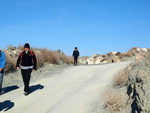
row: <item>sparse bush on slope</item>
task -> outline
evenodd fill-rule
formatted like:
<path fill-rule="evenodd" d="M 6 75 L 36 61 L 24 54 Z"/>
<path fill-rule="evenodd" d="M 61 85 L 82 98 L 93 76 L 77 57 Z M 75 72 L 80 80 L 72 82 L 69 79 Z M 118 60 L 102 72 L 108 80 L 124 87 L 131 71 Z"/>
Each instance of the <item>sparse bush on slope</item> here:
<path fill-rule="evenodd" d="M 5 52 L 6 59 L 5 72 L 7 72 L 14 71 L 16 68 L 15 69 L 16 63 L 17 60 L 13 58 L 10 57 L 6 52 L 7 51 L 3 51 Z"/>
<path fill-rule="evenodd" d="M 128 67 L 115 74 L 113 78 L 113 84 L 114 85 L 110 86 L 110 90 L 106 90 L 103 97 L 104 97 L 105 102 L 104 100 L 105 109 L 103 110 L 108 111 L 120 113 L 128 112 L 126 113 L 135 112 L 144 113 L 148 113 L 150 112 L 149 107 L 150 103 L 149 99 L 150 101 L 149 91 L 150 93 L 149 87 L 150 79 L 149 74 L 150 76 L 150 57 L 146 57 L 144 58 L 131 63 Z"/>
<path fill-rule="evenodd" d="M 120 93 L 116 90 L 110 91 L 112 90 L 108 90 L 103 93 L 104 97 L 104 104 L 105 108 L 109 108 L 112 113 L 119 112 L 121 112 L 126 106 L 127 95 L 123 93 Z"/>
<path fill-rule="evenodd" d="M 35 56 L 36 54 L 37 62 L 37 67 L 39 68 L 43 66 L 44 64 L 44 57 L 43 53 L 42 53 L 38 50 L 34 50 Z"/>
<path fill-rule="evenodd" d="M 124 86 L 127 86 L 128 84 L 128 69 L 126 68 L 124 69 L 123 69 L 114 75 L 113 80 L 113 84 L 115 87 L 122 86 L 120 87 Z"/>
<path fill-rule="evenodd" d="M 39 68 L 43 66 L 45 62 L 46 63 L 55 64 L 59 64 L 59 61 L 63 61 L 61 62 L 68 64 L 72 64 L 73 62 L 71 57 L 64 55 L 63 51 L 62 53 L 61 50 L 55 51 L 50 50 L 46 49 L 31 48 L 31 52 L 32 50 L 35 54 L 37 58 L 37 67 Z M 21 46 L 18 46 L 18 48 L 11 46 L 9 46 L 7 50 L 4 51 L 6 56 L 6 60 L 5 71 L 6 73 L 12 71 L 14 71 L 16 68 L 16 62 L 18 57 L 20 53 L 20 52 L 24 50 L 23 46 L 19 45 Z M 16 51 L 17 49 L 17 53 Z"/>

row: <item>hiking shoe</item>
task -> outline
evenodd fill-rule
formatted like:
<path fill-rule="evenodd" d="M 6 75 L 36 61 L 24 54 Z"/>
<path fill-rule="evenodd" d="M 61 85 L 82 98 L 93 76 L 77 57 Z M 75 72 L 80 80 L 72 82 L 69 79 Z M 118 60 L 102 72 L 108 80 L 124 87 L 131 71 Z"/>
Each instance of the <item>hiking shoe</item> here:
<path fill-rule="evenodd" d="M 24 94 L 26 97 L 29 93 L 28 92 L 24 92 Z"/>

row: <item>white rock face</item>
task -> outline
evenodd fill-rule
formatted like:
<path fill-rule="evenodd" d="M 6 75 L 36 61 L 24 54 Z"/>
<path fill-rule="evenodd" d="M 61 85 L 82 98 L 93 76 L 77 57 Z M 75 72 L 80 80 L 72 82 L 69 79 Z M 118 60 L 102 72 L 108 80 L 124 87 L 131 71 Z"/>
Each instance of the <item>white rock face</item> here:
<path fill-rule="evenodd" d="M 142 57 L 142 56 L 144 57 L 149 56 L 149 49 L 145 48 L 133 48 L 130 50 L 130 54 L 132 55 L 131 57 L 133 58 L 130 58 L 126 56 L 123 55 L 127 53 L 122 54 L 119 52 L 111 52 L 104 55 L 95 54 L 94 53 L 92 57 L 88 57 L 88 58 L 86 57 L 82 57 L 84 58 L 79 59 L 79 62 L 82 64 L 95 64 L 110 63 L 114 62 L 129 61 L 127 60 L 132 61 L 134 61 L 134 58 L 137 57 Z"/>
<path fill-rule="evenodd" d="M 142 48 L 142 51 L 147 53 L 148 52 L 149 52 L 147 48 Z"/>
<path fill-rule="evenodd" d="M 137 48 L 137 51 L 141 51 L 141 48 Z"/>
<path fill-rule="evenodd" d="M 88 64 L 94 64 L 94 59 L 92 58 L 88 58 L 87 60 Z"/>
<path fill-rule="evenodd" d="M 104 59 L 102 56 L 101 56 L 97 57 L 97 58 L 95 62 L 95 64 L 101 64 Z"/>

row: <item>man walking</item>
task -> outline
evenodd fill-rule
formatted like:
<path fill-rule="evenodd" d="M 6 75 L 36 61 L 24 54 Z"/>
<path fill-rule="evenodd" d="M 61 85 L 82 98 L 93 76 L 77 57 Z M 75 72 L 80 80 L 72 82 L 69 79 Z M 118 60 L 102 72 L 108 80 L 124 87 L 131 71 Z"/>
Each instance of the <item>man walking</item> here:
<path fill-rule="evenodd" d="M 74 52 L 73 50 L 73 55 L 72 55 L 74 58 L 74 66 L 77 65 L 78 59 L 78 58 L 80 54 L 77 47 L 76 46 Z"/>
<path fill-rule="evenodd" d="M 37 63 L 35 54 L 31 51 L 30 50 L 30 46 L 27 42 L 24 46 L 24 51 L 20 53 L 20 55 L 17 61 L 17 69 L 19 69 L 19 65 L 21 67 L 21 71 L 23 79 L 24 85 L 24 94 L 27 95 L 30 93 L 29 82 L 30 84 L 30 79 L 32 71 L 32 70 L 35 71 L 36 69 L 36 65 Z"/>
<path fill-rule="evenodd" d="M 0 52 L 0 96 L 3 92 L 2 91 L 2 85 L 4 72 L 4 67 L 6 62 L 6 58 L 4 53 L 1 49 Z"/>

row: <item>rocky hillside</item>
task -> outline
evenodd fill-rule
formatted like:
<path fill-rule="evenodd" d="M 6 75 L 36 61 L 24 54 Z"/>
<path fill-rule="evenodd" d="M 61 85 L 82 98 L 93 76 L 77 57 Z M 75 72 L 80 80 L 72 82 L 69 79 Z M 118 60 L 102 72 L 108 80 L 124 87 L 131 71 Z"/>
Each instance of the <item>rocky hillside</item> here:
<path fill-rule="evenodd" d="M 95 54 L 91 57 L 81 57 L 79 60 L 80 63 L 83 64 L 94 64 L 109 63 L 115 62 L 128 61 L 135 61 L 136 59 L 143 58 L 149 55 L 150 54 L 150 50 L 146 48 L 135 48 L 137 47 L 130 49 L 127 53 L 113 52 L 111 52 L 107 54 L 103 55 Z"/>
<path fill-rule="evenodd" d="M 131 108 L 131 112 L 134 113 L 150 113 L 150 57 L 147 58 L 143 60 L 141 60 L 137 62 L 132 63 L 128 68 L 129 73 L 128 82 L 127 93 L 129 97 L 128 102 L 128 103 L 131 107 L 129 108 Z"/>
<path fill-rule="evenodd" d="M 114 75 L 111 86 L 106 89 L 106 91 L 104 91 L 104 113 L 111 113 L 109 112 L 116 113 L 150 113 L 150 72 L 150 56 L 149 56 L 142 59 L 138 59 L 134 62 L 133 62 L 127 67 Z"/>

